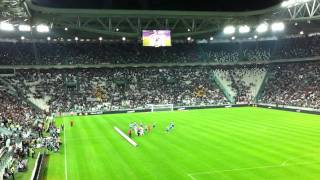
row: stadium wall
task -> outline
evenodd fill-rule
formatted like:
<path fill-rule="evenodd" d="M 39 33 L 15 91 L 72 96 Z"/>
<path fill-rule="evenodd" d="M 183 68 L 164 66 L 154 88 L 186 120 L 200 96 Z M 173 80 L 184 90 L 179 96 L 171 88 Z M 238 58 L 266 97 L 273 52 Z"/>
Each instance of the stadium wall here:
<path fill-rule="evenodd" d="M 39 152 L 36 160 L 36 163 L 33 170 L 30 180 L 36 180 L 40 179 L 40 173 L 43 162 L 43 155 L 40 153 Z"/>
<path fill-rule="evenodd" d="M 79 115 L 92 115 L 111 114 L 117 114 L 132 113 L 151 112 L 151 109 L 149 108 L 145 108 L 147 109 L 125 109 L 113 111 L 109 111 L 89 112 L 80 112 L 74 113 L 72 114 Z M 226 105 L 220 105 L 202 106 L 176 106 L 172 109 L 177 110 L 190 110 L 203 109 L 222 108 L 242 107 L 246 107 L 249 105 L 247 104 L 228 104 Z M 66 117 L 67 116 L 71 116 L 72 113 L 68 112 L 63 112 L 65 113 L 57 114 L 56 113 L 57 117 L 62 116 Z"/>
<path fill-rule="evenodd" d="M 312 114 L 315 114 L 320 115 L 320 110 L 309 108 L 298 107 L 292 106 L 281 105 L 271 104 L 258 103 L 257 106 L 260 107 L 271 109 L 284 110 L 286 111 L 297 112 Z"/>
<path fill-rule="evenodd" d="M 175 111 L 182 110 L 190 110 L 205 109 L 224 108 L 245 107 L 250 107 L 254 106 L 264 108 L 281 110 L 295 112 L 314 114 L 320 115 L 320 110 L 318 110 L 310 108 L 297 107 L 280 105 L 270 104 L 259 103 L 257 104 L 234 104 L 230 105 L 206 106 L 176 106 L 173 108 Z M 94 112 L 90 112 L 84 113 L 86 112 L 82 112 L 74 113 L 77 115 L 91 115 L 112 114 L 117 114 L 134 113 L 151 112 L 151 109 L 139 109 L 135 110 L 125 109 L 123 110 L 112 111 Z M 62 117 L 72 116 L 70 112 L 66 112 L 64 113 L 58 114 L 57 117 L 64 116 Z"/>

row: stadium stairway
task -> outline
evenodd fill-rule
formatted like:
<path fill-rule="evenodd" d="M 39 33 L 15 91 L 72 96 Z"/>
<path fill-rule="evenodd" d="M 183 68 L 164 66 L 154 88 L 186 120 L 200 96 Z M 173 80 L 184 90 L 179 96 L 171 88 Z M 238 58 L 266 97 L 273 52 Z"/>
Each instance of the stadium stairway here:
<path fill-rule="evenodd" d="M 211 71 L 210 77 L 210 81 L 218 86 L 223 92 L 223 93 L 227 99 L 230 103 L 234 103 L 235 102 L 234 97 L 234 96 L 233 92 L 229 92 L 232 90 L 227 87 L 229 87 L 228 84 L 229 82 L 222 80 L 223 75 L 221 70 L 216 70 L 212 72 Z"/>
<path fill-rule="evenodd" d="M 0 159 L 0 180 L 3 180 L 4 179 L 3 176 L 5 172 L 5 168 L 9 166 L 8 165 L 12 163 L 13 162 L 12 153 L 13 152 L 6 151 L 4 152 L 0 152 L 2 153 Z"/>
<path fill-rule="evenodd" d="M 270 77 L 271 75 L 270 71 L 267 69 L 266 68 L 266 72 L 262 82 L 254 99 L 254 100 L 256 103 L 259 102 L 259 101 L 263 94 L 262 95 L 264 88 L 265 90 L 266 83 Z"/>
<path fill-rule="evenodd" d="M 33 95 L 31 94 L 28 95 L 28 100 L 34 104 L 35 105 L 42 110 L 47 111 L 48 113 L 49 109 L 49 105 L 47 103 L 50 99 L 50 97 L 46 96 L 46 97 L 42 99 L 38 99 L 31 96 Z"/>
<path fill-rule="evenodd" d="M 11 84 L 1 77 L 0 78 L 0 83 L 4 85 L 5 88 L 6 86 L 6 89 L 10 91 L 15 92 L 16 90 Z"/>
<path fill-rule="evenodd" d="M 9 82 L 3 78 L 1 76 L 0 78 L 0 82 L 5 85 L 8 90 L 7 92 L 16 97 L 23 100 L 24 101 L 30 105 L 37 111 L 41 111 L 41 108 L 40 108 L 35 104 L 28 99 L 28 98 L 24 96 L 23 89 L 22 89 L 18 86 L 14 86 Z"/>
<path fill-rule="evenodd" d="M 256 99 L 257 96 L 262 84 L 263 84 L 264 80 L 265 79 L 267 70 L 264 68 L 259 68 L 247 69 L 243 68 L 245 69 L 236 69 L 234 70 L 236 75 L 238 76 L 234 76 L 234 80 L 240 82 L 238 81 L 243 81 L 246 86 L 249 87 L 248 97 L 252 97 L 252 99 Z"/>
<path fill-rule="evenodd" d="M 50 107 L 49 108 L 48 102 L 49 102 L 51 98 L 52 97 L 46 96 L 42 98 L 36 98 L 35 99 L 34 94 L 36 94 L 36 91 L 35 86 L 39 83 L 28 84 L 26 82 L 26 85 L 29 85 L 30 88 L 29 89 L 31 93 L 28 93 L 27 96 L 28 100 L 30 101 L 42 110 L 47 111 L 49 111 Z"/>

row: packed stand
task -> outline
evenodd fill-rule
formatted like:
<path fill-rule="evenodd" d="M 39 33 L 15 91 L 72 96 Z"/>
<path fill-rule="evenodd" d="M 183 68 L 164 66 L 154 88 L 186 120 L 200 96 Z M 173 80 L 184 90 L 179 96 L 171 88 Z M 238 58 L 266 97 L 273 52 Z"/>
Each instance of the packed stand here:
<path fill-rule="evenodd" d="M 320 63 L 296 63 L 294 64 L 286 64 L 276 65 L 272 66 L 270 70 L 270 74 L 266 83 L 265 88 L 262 95 L 261 102 L 265 103 L 291 106 L 304 107 L 318 109 L 320 108 L 320 75 Z"/>
<path fill-rule="evenodd" d="M 264 65 L 239 65 L 235 66 L 229 66 L 214 70 L 218 81 L 220 81 L 223 87 L 234 100 L 238 104 L 250 103 L 250 102 L 254 101 L 257 94 L 260 88 L 266 74 L 266 69 Z"/>
<path fill-rule="evenodd" d="M 90 111 L 98 110 L 102 108 L 110 108 L 107 110 L 116 110 L 113 108 L 126 108 L 131 109 L 144 108 L 149 104 L 173 104 L 178 106 L 191 105 L 209 105 L 226 104 L 227 102 L 223 94 L 210 78 L 211 68 L 132 68 L 130 69 L 77 69 L 55 70 L 45 70 L 41 71 L 23 70 L 17 72 L 16 78 L 23 78 L 23 82 L 38 82 L 35 86 L 38 93 L 42 96 L 50 96 L 49 104 L 52 112 Z"/>
<path fill-rule="evenodd" d="M 231 85 L 235 92 L 236 92 L 235 101 L 238 103 L 247 103 L 253 99 L 254 98 L 250 97 L 250 87 L 246 85 L 246 83 L 242 80 L 241 76 L 242 74 L 235 72 L 237 71 L 232 70 L 231 72 L 230 70 L 231 83 L 232 81 Z"/>
<path fill-rule="evenodd" d="M 267 41 L 245 42 L 240 43 L 236 42 L 200 44 L 192 43 L 174 43 L 172 47 L 155 48 L 145 47 L 138 43 L 128 42 L 101 43 L 97 42 L 80 42 L 76 43 L 68 42 L 57 42 L 37 43 L 19 42 L 15 43 L 9 42 L 4 42 L 0 43 L 0 65 L 56 65 L 65 64 L 69 65 L 80 64 L 104 64 L 102 63 L 115 64 L 142 63 L 185 63 L 204 62 L 227 63 L 233 63 L 241 61 L 267 61 L 281 59 L 300 58 L 316 56 L 320 55 L 320 47 L 317 42 L 319 38 L 317 35 L 313 37 L 296 38 Z"/>
<path fill-rule="evenodd" d="M 0 160 L 1 158 L 0 169 L 4 168 L 4 179 L 14 179 L 15 173 L 26 171 L 28 168 L 28 162 L 29 158 L 36 158 L 36 150 L 43 147 L 43 148 L 50 149 L 52 144 L 56 148 L 51 151 L 57 150 L 60 141 L 53 125 L 49 126 L 46 125 L 47 121 L 47 116 L 40 111 L 37 111 L 17 95 L 9 93 L 5 88 L 1 88 L 0 93 Z M 45 135 L 46 130 L 50 135 Z"/>

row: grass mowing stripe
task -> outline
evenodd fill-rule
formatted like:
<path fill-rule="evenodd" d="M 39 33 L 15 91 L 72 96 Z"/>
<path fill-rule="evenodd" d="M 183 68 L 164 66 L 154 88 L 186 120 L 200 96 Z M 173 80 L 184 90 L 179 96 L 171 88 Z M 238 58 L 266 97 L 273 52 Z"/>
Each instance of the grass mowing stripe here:
<path fill-rule="evenodd" d="M 92 160 L 96 153 L 93 148 L 96 146 L 90 141 L 92 140 L 83 140 L 82 145 L 83 143 L 85 148 L 83 148 L 79 149 L 83 151 L 79 151 L 82 158 L 85 161 L 81 163 L 80 162 L 78 163 L 84 167 L 83 170 L 86 167 L 93 167 L 86 173 L 86 177 L 89 179 L 90 179 L 94 178 L 95 174 L 95 166 L 97 162 L 93 162 Z M 81 122 L 81 127 L 79 132 L 78 136 L 90 137 L 92 133 L 89 131 L 93 128 L 90 127 L 90 125 L 95 125 L 95 123 L 92 123 L 84 119 L 79 119 L 79 116 L 77 119 L 77 123 Z"/>
<path fill-rule="evenodd" d="M 65 173 L 65 179 L 68 180 L 68 175 L 67 160 L 67 148 L 66 133 L 66 126 L 65 119 L 63 119 L 63 123 L 65 127 L 63 133 L 64 131 L 64 143 L 63 141 L 64 145 L 64 159 Z"/>
<path fill-rule="evenodd" d="M 320 120 L 319 116 L 256 108 L 232 108 L 228 109 L 213 109 L 176 112 L 142 113 L 89 116 L 83 116 L 76 119 L 76 125 L 71 134 L 67 130 L 68 153 L 68 167 L 70 163 L 69 158 L 73 159 L 71 164 L 75 163 L 78 156 L 75 151 L 92 155 L 91 159 L 96 163 L 87 162 L 77 166 L 72 164 L 72 176 L 69 172 L 69 179 L 122 179 L 191 179 L 189 172 L 216 171 L 234 168 L 247 168 L 268 165 L 280 164 L 285 161 L 292 163 L 307 162 L 311 160 L 320 160 L 317 155 L 320 144 L 317 140 L 320 138 Z M 195 176 L 196 179 L 295 179 L 303 176 L 307 179 L 316 179 L 319 174 L 320 164 L 311 164 L 298 167 L 292 167 L 276 168 L 271 170 L 260 169 L 243 172 L 239 171 L 212 173 Z M 157 126 L 152 133 L 142 137 L 133 137 L 141 146 L 133 149 L 116 134 L 112 128 L 116 126 L 126 132 L 128 128 L 128 124 L 134 121 L 148 124 L 156 122 Z M 164 128 L 173 120 L 177 127 L 168 134 L 164 134 Z M 79 161 L 88 161 L 91 156 L 83 155 Z M 53 173 L 58 172 L 60 168 L 52 169 L 54 166 L 49 165 Z M 59 158 L 52 156 L 53 162 L 58 162 Z M 80 129 L 86 127 L 86 132 Z M 65 120 L 75 119 L 74 117 Z M 75 145 L 70 147 L 70 143 Z M 69 153 L 74 154 L 69 157 Z M 48 174 L 50 178 L 50 169 Z"/>
<path fill-rule="evenodd" d="M 212 132 L 214 132 L 217 139 L 221 140 L 223 143 L 223 141 L 234 142 L 232 145 L 237 144 L 236 148 L 237 147 L 239 147 L 239 143 L 240 144 L 248 148 L 244 148 L 248 150 L 245 151 L 250 151 L 263 152 L 263 147 L 255 147 L 255 145 L 250 143 L 249 144 L 242 140 L 238 140 L 238 138 L 234 136 L 228 136 L 228 132 L 222 131 L 219 134 L 219 131 L 215 131 L 213 128 Z M 205 133 L 200 137 L 201 134 L 198 134 L 196 138 L 201 139 L 199 140 L 206 138 L 206 136 L 210 135 L 214 135 L 207 132 L 203 132 L 203 131 L 199 129 L 199 130 L 193 132 L 201 132 Z M 230 131 L 230 127 L 227 126 L 229 126 L 228 123 L 223 124 L 215 127 L 221 127 L 219 128 L 223 130 L 225 129 L 229 131 Z M 278 153 L 278 151 L 274 151 L 273 155 L 277 155 Z M 238 129 L 234 129 L 234 131 L 238 131 Z M 268 156 L 272 158 L 271 154 Z M 233 147 L 229 147 L 227 148 L 231 148 Z M 249 140 L 248 142 L 250 142 Z M 223 127 L 224 126 L 226 127 Z"/>
<path fill-rule="evenodd" d="M 284 142 L 289 144 L 292 143 L 290 144 L 295 145 L 299 146 L 299 143 L 296 143 L 294 144 L 294 141 L 286 141 L 288 142 Z M 269 136 L 274 139 L 269 139 L 271 140 L 275 139 L 276 140 L 283 139 L 281 138 L 274 138 L 274 136 Z M 245 136 L 249 137 L 251 137 L 246 135 L 248 134 L 243 133 Z M 281 136 L 283 134 L 278 134 L 278 136 Z M 235 124 L 234 126 L 236 127 L 238 125 Z M 245 129 L 249 129 L 247 128 L 242 128 Z M 302 148 L 300 147 L 295 147 L 298 148 Z M 315 141 L 313 142 L 317 142 L 319 141 Z M 247 127 L 251 128 L 248 126 L 247 126 Z M 262 135 L 264 134 L 262 133 L 261 133 Z M 241 135 L 240 133 L 239 135 Z"/>
<path fill-rule="evenodd" d="M 125 157 L 129 155 L 129 153 L 126 147 L 130 147 L 130 143 L 129 145 L 113 128 L 113 125 L 109 124 L 106 129 L 101 122 L 102 121 L 96 121 L 98 122 L 96 128 L 97 132 L 103 132 L 107 130 L 107 133 L 103 133 L 101 136 L 105 138 L 108 143 L 110 147 L 109 147 L 105 145 L 101 144 L 106 148 L 104 149 L 110 149 L 111 146 L 112 148 L 112 154 L 109 154 L 109 156 L 117 157 L 114 159 L 118 161 L 112 162 L 114 163 L 118 163 L 120 168 L 121 167 L 124 171 L 125 172 L 129 172 L 131 176 L 133 176 L 136 174 L 130 172 L 134 172 L 129 164 L 126 160 Z M 124 178 L 120 176 L 124 173 L 121 173 L 117 174 L 113 174 L 118 178 Z"/>
<path fill-rule="evenodd" d="M 209 135 L 213 135 L 211 134 L 207 131 L 205 132 L 200 128 L 200 129 L 195 130 L 197 131 L 193 131 L 198 133 L 198 134 L 196 138 L 200 139 L 198 140 L 204 139 L 202 138 Z M 202 133 L 205 135 L 202 137 L 198 136 Z M 243 150 L 247 151 L 251 149 L 252 148 L 248 148 Z M 224 139 L 220 137 L 222 136 L 218 137 L 218 138 L 223 140 Z M 237 153 L 234 153 L 230 155 L 232 156 L 233 154 L 237 156 L 236 154 Z M 194 128 L 192 127 L 194 126 L 190 125 L 191 128 Z M 245 144 L 248 145 L 249 145 L 249 146 L 250 147 L 250 146 L 251 145 L 249 144 Z M 205 126 L 200 126 L 203 127 L 207 127 Z M 215 126 L 218 127 L 222 127 L 220 126 Z M 240 143 L 243 143 L 241 140 Z M 214 129 L 213 132 L 215 132 Z M 193 135 L 190 136 L 193 137 Z M 224 129 L 223 127 L 222 129 Z M 225 134 L 224 132 L 223 134 Z M 246 153 L 245 151 L 244 153 Z M 234 158 L 232 158 L 234 159 L 236 158 Z"/>

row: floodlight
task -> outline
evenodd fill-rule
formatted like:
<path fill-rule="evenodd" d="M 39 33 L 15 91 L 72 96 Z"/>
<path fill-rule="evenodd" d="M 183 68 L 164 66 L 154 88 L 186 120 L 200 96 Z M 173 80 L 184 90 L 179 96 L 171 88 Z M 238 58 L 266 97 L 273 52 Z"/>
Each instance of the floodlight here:
<path fill-rule="evenodd" d="M 190 41 L 191 41 L 191 37 L 187 37 L 187 40 Z"/>
<path fill-rule="evenodd" d="M 300 31 L 300 35 L 304 35 L 304 31 Z"/>
<path fill-rule="evenodd" d="M 102 41 L 104 39 L 101 37 L 99 37 L 99 41 Z"/>
<path fill-rule="evenodd" d="M 75 37 L 75 40 L 78 41 L 80 39 L 77 37 Z"/>
<path fill-rule="evenodd" d="M 223 34 L 231 35 L 229 34 L 234 34 L 235 32 L 235 27 L 233 26 L 226 26 L 223 31 L 225 33 Z"/>
<path fill-rule="evenodd" d="M 24 40 L 26 38 L 23 36 L 21 36 L 21 40 Z"/>
<path fill-rule="evenodd" d="M 214 37 L 210 37 L 210 40 L 213 41 L 214 39 Z"/>
<path fill-rule="evenodd" d="M 259 37 L 256 35 L 254 35 L 254 39 L 257 39 Z"/>
<path fill-rule="evenodd" d="M 63 29 L 66 31 L 68 31 L 68 28 L 66 27 Z"/>
<path fill-rule="evenodd" d="M 281 7 L 284 7 L 285 8 L 289 6 L 289 1 L 284 1 L 281 3 Z"/>
<path fill-rule="evenodd" d="M 276 32 L 283 31 L 285 28 L 285 26 L 283 22 L 276 22 L 272 24 L 271 27 L 272 31 Z"/>
<path fill-rule="evenodd" d="M 27 32 L 31 31 L 31 29 L 30 25 L 19 25 L 18 30 L 19 28 L 19 31 Z"/>
<path fill-rule="evenodd" d="M 49 32 L 49 27 L 46 25 L 41 24 L 36 26 L 36 30 L 40 33 L 45 33 Z"/>
<path fill-rule="evenodd" d="M 14 26 L 11 24 L 7 22 L 1 22 L 0 25 L 0 29 L 6 31 L 14 31 Z"/>
<path fill-rule="evenodd" d="M 47 37 L 47 40 L 50 41 L 51 39 L 51 37 Z"/>
<path fill-rule="evenodd" d="M 281 7 L 285 8 L 289 8 L 302 4 L 310 2 L 312 0 L 285 0 L 287 1 L 283 1 L 281 5 Z"/>
<path fill-rule="evenodd" d="M 250 28 L 249 26 L 245 25 L 241 26 L 239 28 L 239 33 L 243 34 L 248 33 L 249 33 L 251 29 Z"/>
<path fill-rule="evenodd" d="M 122 41 L 126 41 L 126 37 L 122 37 Z"/>
<path fill-rule="evenodd" d="M 235 40 L 236 39 L 235 36 L 231 36 L 233 37 L 230 39 Z"/>
<path fill-rule="evenodd" d="M 267 23 L 263 23 L 259 25 L 256 29 L 257 32 L 260 33 L 265 33 L 268 29 L 268 24 Z"/>

